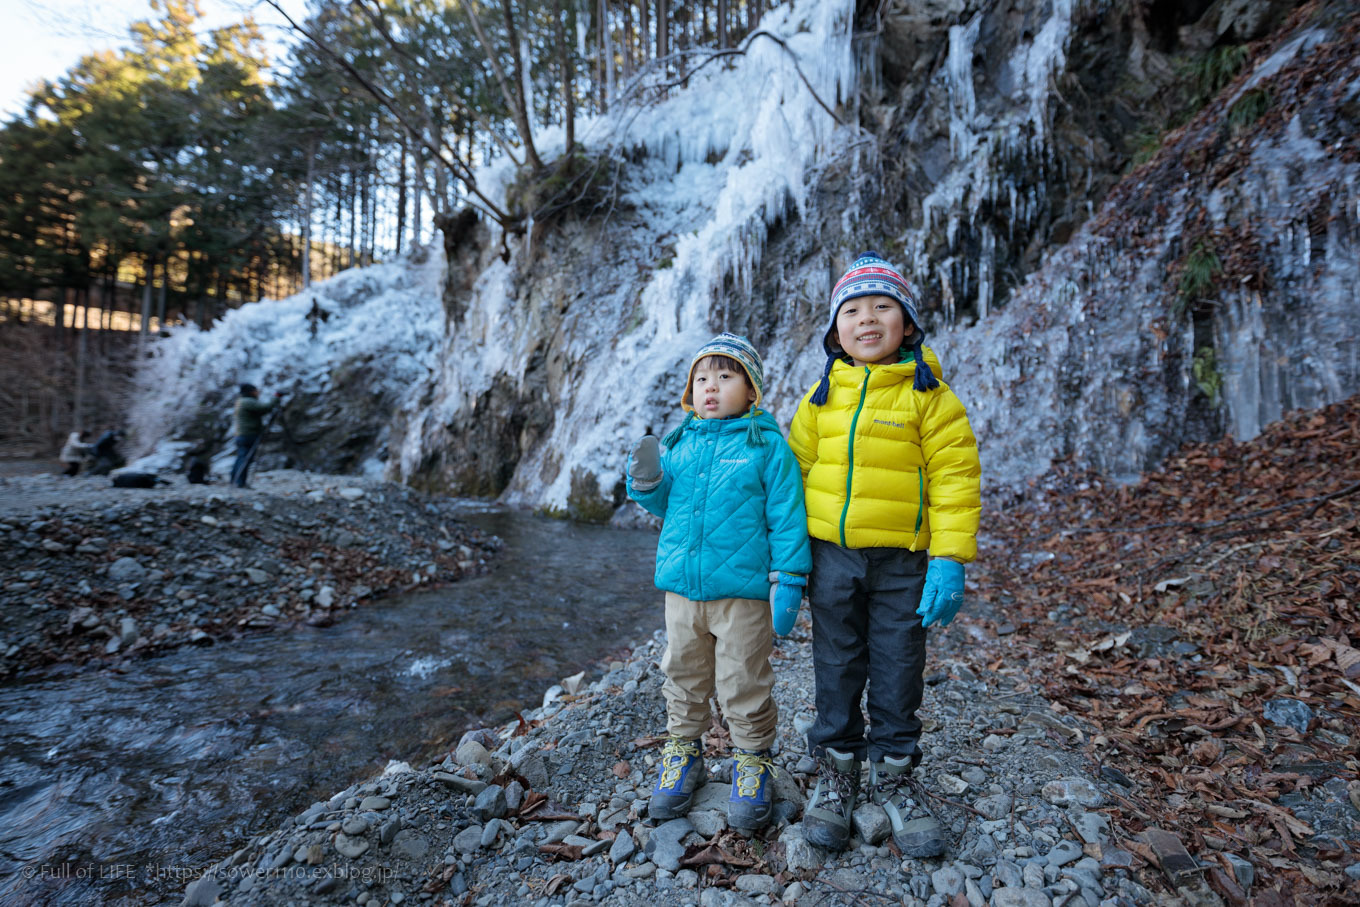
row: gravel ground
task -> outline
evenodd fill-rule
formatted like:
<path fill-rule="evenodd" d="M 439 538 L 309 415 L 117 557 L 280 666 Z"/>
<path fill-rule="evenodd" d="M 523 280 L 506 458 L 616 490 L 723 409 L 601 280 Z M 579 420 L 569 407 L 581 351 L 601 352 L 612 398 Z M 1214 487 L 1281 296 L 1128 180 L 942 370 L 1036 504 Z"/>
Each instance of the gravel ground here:
<path fill-rule="evenodd" d="M 1050 708 L 1016 669 L 988 670 L 968 659 L 980 627 L 964 617 L 945 633 L 933 633 L 924 710 L 926 759 L 916 772 L 928 793 L 917 806 L 935 811 L 952 833 L 943 859 L 903 859 L 891 844 L 882 809 L 863 804 L 856 813 L 856 835 L 846 853 L 830 854 L 806 843 L 799 819 L 814 780 L 801 736 L 813 717 L 810 629 L 804 622 L 775 652 L 780 723 L 777 822 L 754 839 L 725 829 L 731 763 L 717 755 L 726 742 L 720 727 L 708 735 L 710 780 L 687 818 L 656 825 L 647 820 L 646 804 L 665 720 L 659 663 L 665 643 L 660 632 L 588 685 L 579 676 L 547 691 L 544 706 L 511 725 L 469 732 L 453 754 L 427 766 L 390 765 L 384 774 L 313 805 L 282 828 L 264 832 L 188 887 L 184 904 L 278 905 L 494 904 L 725 905 L 789 903 L 1064 907 L 1213 902 L 1209 892 L 1153 893 L 1141 860 L 1115 840 L 1105 808 L 1125 778 L 1095 775 L 1079 751 L 1087 732 L 1071 718 Z"/>
<path fill-rule="evenodd" d="M 0 677 L 55 665 L 109 665 L 187 644 L 205 645 L 246 632 L 268 631 L 301 624 L 326 625 L 351 608 L 390 592 L 452 581 L 482 571 L 499 542 L 455 520 L 450 501 L 426 497 L 403 486 L 358 478 L 280 471 L 254 475 L 251 490 L 177 483 L 152 489 L 120 489 L 100 477 L 70 479 L 48 475 L 0 478 L 0 668 Z"/>

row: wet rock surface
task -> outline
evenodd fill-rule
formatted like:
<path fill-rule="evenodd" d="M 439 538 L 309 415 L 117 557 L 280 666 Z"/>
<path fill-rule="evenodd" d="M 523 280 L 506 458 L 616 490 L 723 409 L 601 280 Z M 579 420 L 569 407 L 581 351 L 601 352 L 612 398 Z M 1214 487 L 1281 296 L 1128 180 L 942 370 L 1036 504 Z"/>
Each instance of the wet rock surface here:
<path fill-rule="evenodd" d="M 1081 753 L 1082 727 L 1069 716 L 1057 716 L 1015 668 L 993 671 L 969 662 L 970 626 L 962 620 L 946 633 L 933 633 L 923 718 L 927 728 L 914 815 L 934 814 L 944 823 L 949 844 L 942 859 L 904 859 L 863 805 L 849 849 L 837 855 L 809 845 L 802 834 L 802 809 L 815 781 L 800 732 L 814 709 L 809 630 L 805 622 L 775 650 L 780 721 L 776 755 L 779 803 L 774 825 L 749 838 L 725 828 L 730 774 L 726 732 L 717 727 L 706 736 L 710 782 L 699 791 L 689 817 L 658 824 L 647 819 L 647 800 L 656 775 L 664 716 L 659 663 L 665 644 L 661 632 L 574 695 L 555 685 L 545 696 L 545 706 L 506 726 L 471 732 L 444 760 L 413 770 L 404 765 L 322 802 L 208 870 L 226 903 L 279 905 L 424 903 L 509 904 L 845 904 L 861 902 L 866 892 L 911 905 L 1105 905 L 1167 903 L 1165 890 L 1154 895 L 1135 871 L 1143 863 L 1125 848 L 1100 807 L 1113 783 L 1094 772 Z M 381 823 L 399 822 L 403 832 L 385 842 Z M 388 801 L 381 814 L 364 808 L 373 796 Z"/>
<path fill-rule="evenodd" d="M 110 664 L 187 645 L 205 645 L 242 634 L 307 624 L 327 625 L 352 608 L 388 593 L 448 582 L 483 572 L 499 541 L 455 520 L 452 503 L 378 480 L 280 471 L 255 475 L 251 490 L 179 484 L 153 489 L 117 489 L 101 478 L 71 480 L 53 476 L 0 478 L 0 674 L 10 675 L 45 666 Z"/>

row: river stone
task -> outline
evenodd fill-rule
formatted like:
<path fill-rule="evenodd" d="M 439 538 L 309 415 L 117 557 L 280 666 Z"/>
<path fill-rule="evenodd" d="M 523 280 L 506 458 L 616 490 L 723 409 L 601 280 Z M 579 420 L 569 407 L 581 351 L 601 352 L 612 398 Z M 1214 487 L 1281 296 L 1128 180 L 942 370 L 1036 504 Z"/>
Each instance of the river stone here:
<path fill-rule="evenodd" d="M 1249 890 L 1254 880 L 1255 869 L 1250 862 L 1235 854 L 1225 853 L 1224 856 L 1231 867 L 1235 878 L 1238 884 L 1244 891 Z M 1360 863 L 1355 865 L 1360 867 Z"/>
<path fill-rule="evenodd" d="M 532 790 L 542 790 L 548 787 L 550 783 L 550 779 L 546 762 L 542 756 L 536 753 L 529 753 L 516 767 L 518 772 L 529 784 Z"/>
<path fill-rule="evenodd" d="M 477 795 L 474 806 L 474 810 L 479 818 L 484 821 L 503 817 L 507 811 L 506 797 L 503 789 L 498 786 L 492 785 L 486 788 Z"/>
<path fill-rule="evenodd" d="M 963 891 L 965 876 L 956 866 L 944 866 L 931 873 L 931 880 L 935 892 L 943 897 L 948 899 Z"/>
<path fill-rule="evenodd" d="M 145 578 L 147 571 L 136 559 L 127 556 L 116 559 L 107 569 L 107 576 L 116 583 L 133 583 L 140 582 Z"/>
<path fill-rule="evenodd" d="M 616 866 L 622 865 L 636 852 L 636 845 L 632 836 L 627 830 L 621 830 L 614 840 L 610 848 L 609 855 L 610 862 Z"/>
<path fill-rule="evenodd" d="M 1062 778 L 1048 783 L 1043 786 L 1041 794 L 1045 800 L 1059 806 L 1079 805 L 1088 808 L 1100 807 L 1105 799 L 1103 793 L 1087 780 L 1080 778 Z"/>
<path fill-rule="evenodd" d="M 873 803 L 867 803 L 855 809 L 852 818 L 854 829 L 863 842 L 872 845 L 877 845 L 886 839 L 891 829 L 891 824 L 885 811 L 880 805 Z"/>
<path fill-rule="evenodd" d="M 455 774 L 435 770 L 432 774 L 433 779 L 441 782 L 463 793 L 479 794 L 488 787 L 487 783 L 476 779 L 468 779 Z"/>
<path fill-rule="evenodd" d="M 1047 854 L 1048 863 L 1055 866 L 1062 867 L 1074 862 L 1082 857 L 1082 849 L 1076 842 L 1069 840 L 1061 840 L 1056 843 Z"/>
<path fill-rule="evenodd" d="M 352 837 L 343 833 L 337 834 L 334 844 L 336 849 L 341 855 L 351 859 L 357 858 L 369 849 L 369 841 L 363 837 Z"/>
<path fill-rule="evenodd" d="M 517 811 L 522 803 L 524 796 L 524 789 L 518 780 L 512 780 L 504 789 L 507 813 L 511 813 Z"/>
<path fill-rule="evenodd" d="M 360 816 L 355 816 L 346 820 L 341 828 L 346 835 L 353 836 L 362 836 L 369 830 L 369 824 L 367 820 Z"/>
<path fill-rule="evenodd" d="M 1073 823 L 1083 841 L 1089 844 L 1097 844 L 1107 837 L 1109 826 L 1109 818 L 1103 814 L 1090 812 L 1082 812 Z"/>
<path fill-rule="evenodd" d="M 316 594 L 316 602 L 319 607 L 324 608 L 329 608 L 335 603 L 335 591 L 333 587 L 327 585 L 321 587 Z"/>
<path fill-rule="evenodd" d="M 576 830 L 580 823 L 570 820 L 563 820 L 548 825 L 545 829 L 545 836 L 542 843 L 559 843 L 568 835 L 573 834 Z"/>
<path fill-rule="evenodd" d="M 455 754 L 455 761 L 461 765 L 483 765 L 490 766 L 491 762 L 490 754 L 484 746 L 474 739 L 469 739 L 460 744 Z"/>
<path fill-rule="evenodd" d="M 999 860 L 993 870 L 993 878 L 998 885 L 1009 887 L 1023 887 L 1024 882 L 1020 867 L 1014 863 L 1007 860 Z"/>
<path fill-rule="evenodd" d="M 483 830 L 483 826 L 474 824 L 464 829 L 455 836 L 452 843 L 453 851 L 461 853 L 473 853 L 479 849 Z"/>
<path fill-rule="evenodd" d="M 1009 794 L 1002 793 L 980 798 L 973 804 L 975 809 L 990 820 L 999 820 L 1007 817 L 1011 810 L 1013 801 Z"/>
<path fill-rule="evenodd" d="M 266 583 L 269 579 L 269 574 L 262 570 L 255 568 L 247 568 L 245 572 L 247 578 L 250 583 L 257 585 Z"/>
<path fill-rule="evenodd" d="M 364 497 L 365 493 L 364 489 L 357 487 L 349 486 L 338 489 L 337 494 L 344 499 L 351 502 L 356 501 Z"/>
<path fill-rule="evenodd" d="M 210 874 L 195 881 L 187 886 L 181 907 L 210 907 L 224 891 L 223 886 Z"/>
<path fill-rule="evenodd" d="M 680 869 L 680 861 L 684 854 L 685 846 L 681 843 L 685 836 L 694 831 L 694 827 L 688 818 L 680 818 L 662 823 L 654 829 L 646 845 L 647 855 L 661 868 L 674 873 Z"/>
<path fill-rule="evenodd" d="M 757 894 L 775 895 L 779 890 L 779 883 L 771 876 L 758 873 L 749 873 L 737 876 L 735 886 L 739 891 Z"/>
<path fill-rule="evenodd" d="M 402 820 L 400 816 L 395 816 L 380 827 L 379 832 L 379 841 L 382 846 L 390 846 L 395 837 L 402 827 Z"/>
<path fill-rule="evenodd" d="M 429 849 L 429 843 L 425 836 L 411 829 L 400 831 L 395 837 L 391 846 L 391 853 L 393 857 L 412 861 L 422 859 Z"/>
<path fill-rule="evenodd" d="M 785 860 L 790 871 L 797 872 L 820 869 L 824 861 L 824 857 L 821 851 L 805 839 L 801 823 L 787 827 L 780 836 L 779 841 L 785 845 Z"/>
<path fill-rule="evenodd" d="M 363 810 L 373 810 L 377 811 L 387 809 L 390 805 L 390 800 L 386 797 L 373 795 L 364 797 L 358 807 Z"/>
<path fill-rule="evenodd" d="M 1041 890 L 1034 888 L 1017 888 L 1007 887 L 994 890 L 991 900 L 992 907 L 1052 907 L 1053 903 L 1050 897 Z"/>
<path fill-rule="evenodd" d="M 1290 727 L 1301 734 L 1307 732 L 1309 724 L 1313 717 L 1313 713 L 1309 706 L 1298 700 L 1281 698 L 1272 700 L 1266 703 L 1263 714 L 1267 720 L 1277 725 Z"/>
<path fill-rule="evenodd" d="M 708 840 L 727 828 L 728 823 L 725 811 L 711 810 L 692 810 L 687 815 L 694 827 L 695 831 Z"/>

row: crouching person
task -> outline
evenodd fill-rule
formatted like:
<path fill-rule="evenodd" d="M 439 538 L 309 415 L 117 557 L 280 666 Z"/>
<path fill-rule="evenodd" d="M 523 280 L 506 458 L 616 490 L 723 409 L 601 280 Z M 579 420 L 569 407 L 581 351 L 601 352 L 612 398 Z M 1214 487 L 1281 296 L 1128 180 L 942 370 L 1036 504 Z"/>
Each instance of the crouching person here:
<path fill-rule="evenodd" d="M 682 399 L 686 420 L 665 438 L 665 454 L 650 434 L 635 445 L 629 465 L 628 494 L 648 511 L 664 519 L 656 560 L 656 585 L 664 591 L 668 647 L 662 661 L 668 736 L 649 807 L 650 816 L 661 821 L 685 815 L 706 778 L 701 738 L 711 719 L 709 701 L 716 691 L 735 749 L 728 817 L 730 826 L 749 833 L 768 824 L 774 811 L 772 750 L 778 713 L 773 697 L 771 606 L 799 598 L 812 565 L 799 466 L 772 416 L 759 409 L 764 380 L 761 359 L 746 339 L 722 333 L 694 355 Z"/>

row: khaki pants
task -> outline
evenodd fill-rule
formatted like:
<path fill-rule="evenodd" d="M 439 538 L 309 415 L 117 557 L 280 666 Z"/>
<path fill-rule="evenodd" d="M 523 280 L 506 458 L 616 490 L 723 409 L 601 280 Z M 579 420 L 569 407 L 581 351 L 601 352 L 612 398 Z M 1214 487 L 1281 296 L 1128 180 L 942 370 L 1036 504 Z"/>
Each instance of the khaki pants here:
<path fill-rule="evenodd" d="M 767 600 L 733 598 L 696 602 L 667 591 L 664 616 L 669 643 L 660 665 L 667 678 L 662 689 L 667 702 L 667 733 L 689 739 L 698 739 L 709 726 L 711 715 L 709 699 L 716 691 L 734 746 L 748 750 L 764 750 L 773 746 L 778 712 L 772 694 L 775 675 L 769 661 L 774 634 Z"/>

